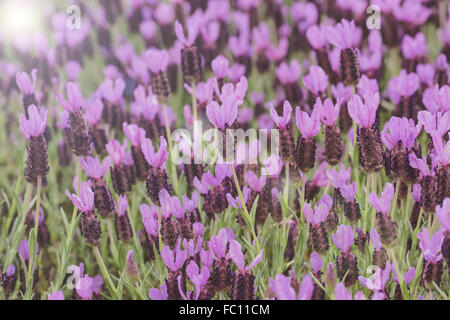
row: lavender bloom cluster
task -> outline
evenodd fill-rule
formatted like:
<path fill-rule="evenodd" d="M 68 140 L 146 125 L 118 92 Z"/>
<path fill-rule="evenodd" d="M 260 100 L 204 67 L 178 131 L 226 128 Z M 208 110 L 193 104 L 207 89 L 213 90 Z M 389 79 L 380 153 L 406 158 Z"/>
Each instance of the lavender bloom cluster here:
<path fill-rule="evenodd" d="M 0 26 L 0 89 L 2 100 L 0 147 L 0 299 L 45 299 L 260 300 L 357 300 L 450 299 L 450 5 L 444 1 L 395 0 L 284 1 L 280 0 L 173 0 L 100 0 L 98 6 L 83 0 L 72 1 L 81 11 L 80 29 L 68 29 L 66 9 L 54 4 L 40 13 L 47 24 L 29 34 L 4 35 Z M 248 135 L 241 141 L 233 134 L 253 129 L 276 130 L 277 150 L 267 150 L 267 141 Z M 197 144 L 174 132 L 179 128 L 191 131 L 194 138 L 199 127 L 212 131 L 211 139 Z M 368 29 L 366 9 L 370 5 L 380 9 L 381 29 Z M 214 151 L 213 161 L 193 161 L 205 150 Z M 191 160 L 178 164 L 176 151 Z M 232 150 L 237 157 L 230 162 L 226 150 Z M 213 147 L 220 137 L 222 149 Z"/>

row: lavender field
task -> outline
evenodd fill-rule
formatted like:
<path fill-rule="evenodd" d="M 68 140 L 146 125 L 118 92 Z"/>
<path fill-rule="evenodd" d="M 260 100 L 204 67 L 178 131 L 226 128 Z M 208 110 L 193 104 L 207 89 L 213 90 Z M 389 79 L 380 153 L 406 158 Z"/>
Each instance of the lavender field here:
<path fill-rule="evenodd" d="M 448 0 L 324 0 L 309 1 L 267 0 L 136 0 L 60 1 L 2 0 L 0 10 L 0 300 L 450 300 L 450 6 Z"/>

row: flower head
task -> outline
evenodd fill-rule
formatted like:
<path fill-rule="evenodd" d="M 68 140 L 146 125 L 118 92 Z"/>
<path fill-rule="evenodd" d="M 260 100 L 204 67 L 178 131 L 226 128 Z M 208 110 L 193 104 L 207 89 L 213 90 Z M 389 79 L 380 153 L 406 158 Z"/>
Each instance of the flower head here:
<path fill-rule="evenodd" d="M 92 211 L 94 207 L 94 194 L 91 188 L 89 183 L 84 181 L 85 182 L 81 182 L 80 187 L 80 195 L 72 194 L 71 194 L 67 189 L 66 194 L 71 200 L 74 206 L 79 210 L 87 214 L 91 212 L 93 212 Z"/>
<path fill-rule="evenodd" d="M 135 124 L 122 123 L 124 124 L 122 126 L 125 136 L 129 139 L 133 146 L 141 146 L 142 143 L 145 138 L 146 134 L 145 130 L 139 127 Z"/>
<path fill-rule="evenodd" d="M 450 232 L 450 198 L 446 198 L 443 202 L 443 204 L 441 205 L 437 205 L 436 208 L 436 216 L 437 218 L 440 222 L 442 226 L 445 231 Z"/>
<path fill-rule="evenodd" d="M 309 203 L 305 203 L 303 207 L 303 212 L 307 221 L 312 224 L 316 225 L 320 225 L 321 223 L 325 221 L 328 216 L 329 211 L 331 207 L 327 205 L 324 203 L 320 203 L 315 205 L 314 212 L 312 209 L 310 204 Z"/>
<path fill-rule="evenodd" d="M 381 134 L 381 138 L 386 147 L 390 150 L 395 146 L 396 146 L 400 140 L 404 146 L 409 149 L 412 147 L 416 138 L 419 134 L 421 130 L 421 126 L 419 125 L 416 126 L 413 119 L 394 117 L 393 115 L 385 125 Z"/>
<path fill-rule="evenodd" d="M 28 120 L 24 114 L 20 114 L 19 124 L 20 122 L 20 130 L 26 139 L 30 139 L 30 137 L 37 137 L 43 134 L 45 130 L 48 116 L 48 112 L 43 108 L 39 109 L 34 105 L 30 105 L 28 108 L 28 116 L 29 116 Z"/>
<path fill-rule="evenodd" d="M 376 112 L 378 108 L 380 99 L 379 93 L 374 94 L 376 95 L 364 96 L 365 102 L 364 104 L 362 100 L 359 95 L 355 95 L 348 101 L 348 111 L 351 118 L 362 127 L 367 128 L 371 127 L 375 121 L 376 117 Z"/>
<path fill-rule="evenodd" d="M 118 141 L 114 139 L 109 142 L 105 146 L 110 158 L 113 162 L 116 166 L 117 165 L 121 164 L 125 156 L 127 144 L 126 140 L 125 139 L 122 146 Z"/>
<path fill-rule="evenodd" d="M 145 54 L 145 57 L 147 64 L 148 67 L 152 73 L 156 73 L 163 72 L 165 71 L 169 62 L 169 55 L 166 50 L 159 50 L 154 48 L 150 48 Z"/>
<path fill-rule="evenodd" d="M 322 259 L 318 253 L 316 252 L 312 252 L 310 256 L 310 264 L 314 274 L 317 274 L 320 270 L 322 266 Z"/>
<path fill-rule="evenodd" d="M 295 83 L 297 82 L 301 74 L 301 67 L 299 63 L 296 59 L 292 59 L 288 65 L 286 62 L 281 63 L 276 69 L 275 71 L 276 75 L 282 84 L 286 84 Z"/>
<path fill-rule="evenodd" d="M 160 286 L 160 289 L 153 288 L 149 289 L 149 296 L 151 300 L 167 300 L 168 298 L 167 287 L 166 283 L 165 283 Z"/>
<path fill-rule="evenodd" d="M 116 206 L 116 211 L 119 216 L 121 216 L 125 214 L 127 210 L 128 204 L 127 196 L 125 195 L 120 195 L 118 201 L 118 202 Z"/>
<path fill-rule="evenodd" d="M 303 77 L 303 82 L 304 86 L 316 96 L 319 96 L 320 94 L 325 92 L 328 85 L 328 77 L 324 70 L 321 67 L 314 65 L 312 66 L 311 66 L 308 74 L 304 76 Z"/>
<path fill-rule="evenodd" d="M 351 172 L 351 168 L 350 166 L 346 169 L 343 163 L 340 163 L 340 168 L 338 173 L 335 168 L 334 168 L 327 170 L 326 174 L 328 179 L 333 186 L 335 188 L 339 188 L 343 185 L 349 184 L 350 180 Z"/>
<path fill-rule="evenodd" d="M 436 263 L 442 259 L 442 254 L 439 254 L 444 239 L 444 235 L 442 231 L 438 231 L 430 238 L 429 232 L 427 228 L 423 228 L 422 232 L 418 232 L 417 236 L 420 240 L 419 245 L 423 253 L 425 260 L 431 262 Z"/>
<path fill-rule="evenodd" d="M 259 179 L 257 176 L 253 171 L 249 170 L 247 171 L 246 171 L 244 175 L 245 181 L 251 188 L 253 191 L 258 192 L 256 193 L 261 192 L 266 182 L 267 178 L 266 176 L 261 176 Z"/>
<path fill-rule="evenodd" d="M 371 192 L 369 196 L 369 201 L 372 206 L 379 212 L 386 216 L 389 214 L 390 208 L 390 204 L 394 196 L 394 188 L 392 184 L 391 183 L 387 183 L 383 191 L 382 192 L 380 197 L 379 197 L 375 194 L 377 193 Z"/>
<path fill-rule="evenodd" d="M 251 269 L 259 263 L 261 262 L 263 255 L 263 250 L 258 254 L 252 262 L 251 264 L 246 267 L 245 264 L 245 260 L 244 256 L 242 252 L 241 244 L 235 240 L 231 240 L 230 243 L 229 250 L 227 256 L 228 259 L 230 259 L 238 266 L 239 270 L 245 270 L 247 271 Z"/>
<path fill-rule="evenodd" d="M 336 235 L 332 234 L 332 239 L 334 244 L 343 252 L 349 252 L 350 248 L 354 241 L 354 237 L 353 230 L 351 226 L 345 225 L 340 225 L 337 230 Z"/>
<path fill-rule="evenodd" d="M 356 40 L 357 29 L 353 20 L 350 22 L 344 18 L 342 21 L 335 26 L 328 26 L 324 28 L 324 31 L 328 42 L 342 50 L 345 49 L 354 47 Z"/>
<path fill-rule="evenodd" d="M 338 98 L 338 102 L 334 105 L 331 99 L 327 98 L 323 104 L 320 97 L 317 97 L 314 107 L 320 109 L 321 119 L 322 123 L 326 125 L 327 126 L 333 126 L 339 115 L 341 104 L 341 102 Z"/>
<path fill-rule="evenodd" d="M 99 179 L 105 176 L 106 173 L 110 166 L 110 162 L 111 162 L 109 157 L 106 157 L 101 164 L 98 158 L 94 158 L 88 155 L 85 159 L 81 159 L 81 165 L 82 167 L 85 171 L 88 177 L 94 179 Z"/>
<path fill-rule="evenodd" d="M 103 102 L 99 99 L 95 99 L 85 110 L 85 117 L 88 122 L 91 126 L 97 124 L 100 120 L 101 119 L 104 107 Z"/>
<path fill-rule="evenodd" d="M 68 100 L 65 100 L 62 94 L 57 94 L 56 98 L 59 103 L 64 109 L 70 113 L 72 113 L 80 110 L 82 105 L 83 99 L 80 87 L 77 83 L 69 82 L 66 87 L 67 99 Z"/>
<path fill-rule="evenodd" d="M 322 50 L 328 43 L 326 35 L 322 26 L 314 25 L 310 25 L 306 31 L 306 36 L 311 46 L 316 50 Z"/>
<path fill-rule="evenodd" d="M 36 86 L 36 81 L 37 69 L 33 69 L 31 73 L 31 80 L 29 75 L 25 72 L 17 72 L 16 77 L 16 83 L 19 88 L 22 92 L 23 94 L 28 95 L 33 94 L 35 90 Z"/>
<path fill-rule="evenodd" d="M 284 130 L 290 121 L 291 120 L 292 108 L 289 102 L 287 100 L 284 102 L 283 109 L 283 113 L 282 117 L 278 116 L 278 115 L 273 105 L 270 106 L 270 114 L 272 119 L 276 125 L 280 130 Z"/>
<path fill-rule="evenodd" d="M 211 67 L 217 79 L 222 79 L 226 77 L 229 71 L 229 62 L 227 58 L 222 55 L 218 55 L 211 63 Z"/>
<path fill-rule="evenodd" d="M 189 47 L 192 46 L 198 34 L 199 28 L 197 23 L 194 19 L 190 19 L 187 24 L 188 37 L 185 36 L 182 25 L 177 21 L 175 21 L 175 32 L 178 39 L 185 47 Z"/>
<path fill-rule="evenodd" d="M 341 185 L 339 189 L 341 193 L 341 194 L 347 201 L 352 202 L 354 201 L 357 191 L 357 184 L 355 180 L 352 184 L 346 185 L 348 184 Z"/>
<path fill-rule="evenodd" d="M 161 251 L 161 257 L 163 261 L 170 270 L 174 272 L 178 271 L 184 264 L 187 258 L 187 254 L 186 250 L 181 250 L 179 243 L 174 250 L 171 250 L 169 246 L 164 246 L 162 250 Z"/>
<path fill-rule="evenodd" d="M 165 138 L 161 136 L 160 139 L 160 146 L 158 152 L 155 153 L 155 151 L 151 140 L 147 138 L 144 139 L 141 145 L 142 151 L 146 160 L 152 167 L 164 169 L 165 167 L 165 163 L 168 159 L 167 142 Z"/>
<path fill-rule="evenodd" d="M 321 125 L 320 120 L 321 113 L 319 109 L 314 109 L 310 117 L 305 111 L 301 111 L 299 106 L 296 109 L 296 122 L 297 126 L 301 133 L 303 137 L 307 138 L 311 138 L 315 136 L 319 133 Z"/>

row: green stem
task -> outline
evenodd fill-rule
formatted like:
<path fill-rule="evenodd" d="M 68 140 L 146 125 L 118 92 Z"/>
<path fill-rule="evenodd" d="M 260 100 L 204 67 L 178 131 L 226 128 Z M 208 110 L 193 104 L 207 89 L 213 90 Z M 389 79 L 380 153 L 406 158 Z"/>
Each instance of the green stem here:
<path fill-rule="evenodd" d="M 286 181 L 284 194 L 286 205 L 287 206 L 288 206 L 289 196 L 289 184 L 290 180 L 289 173 L 289 163 L 286 163 L 285 165 L 286 173 L 285 171 L 286 177 Z"/>
<path fill-rule="evenodd" d="M 170 128 L 167 115 L 166 106 L 167 105 L 163 104 L 163 111 L 165 122 L 165 124 L 166 136 L 169 149 L 169 158 L 173 175 L 175 193 L 178 195 L 179 190 L 179 186 L 176 168 L 175 164 L 172 160 L 172 149 L 173 151 L 172 144 Z"/>
<path fill-rule="evenodd" d="M 377 193 L 376 173 L 372 173 L 372 192 Z M 372 209 L 372 216 L 371 225 L 371 229 L 375 227 L 375 223 L 376 211 L 373 207 Z"/>
<path fill-rule="evenodd" d="M 196 91 L 196 85 L 195 81 L 192 81 L 191 87 L 192 93 L 191 98 L 192 96 L 192 101 L 193 115 L 193 119 L 194 121 L 193 126 L 195 126 L 195 124 L 198 118 L 197 112 L 197 108 Z"/>
<path fill-rule="evenodd" d="M 396 184 L 394 197 L 392 206 L 391 211 L 391 218 L 394 219 L 396 210 L 397 208 L 397 202 L 400 186 L 401 183 L 399 179 L 397 177 L 396 182 Z"/>
<path fill-rule="evenodd" d="M 112 221 L 111 219 L 107 219 L 107 222 L 106 220 L 108 234 L 111 242 L 112 252 L 114 261 L 119 265 L 119 256 L 116 244 L 116 239 L 115 239 L 112 227 Z"/>
<path fill-rule="evenodd" d="M 405 300 L 409 300 L 409 293 L 406 286 L 403 275 L 402 271 L 400 269 L 396 259 L 394 251 L 392 247 L 391 246 L 388 250 L 389 255 L 394 264 L 396 273 L 397 274 L 401 289 L 401 290 L 403 297 Z"/>
<path fill-rule="evenodd" d="M 119 297 L 117 293 L 116 289 L 108 272 L 101 255 L 97 246 L 93 248 L 94 255 L 100 268 L 101 273 L 106 282 L 110 289 L 111 295 L 112 293 L 112 298 L 119 301 Z"/>
<path fill-rule="evenodd" d="M 38 232 L 39 219 L 40 203 L 40 199 L 42 183 L 42 177 L 38 175 L 37 180 L 37 188 L 36 193 L 37 193 L 36 197 L 35 218 L 35 223 L 33 233 L 34 231 L 34 243 L 29 243 L 30 261 L 29 259 L 27 278 L 26 282 L 26 286 L 25 299 L 27 300 L 31 300 L 33 290 L 32 285 L 33 287 L 33 272 L 35 263 L 36 251 L 37 238 Z"/>
<path fill-rule="evenodd" d="M 240 199 L 242 208 L 247 220 L 250 221 L 250 216 L 247 209 L 243 196 L 239 183 L 233 164 L 231 164 L 232 173 L 234 182 Z M 255 242 L 256 247 L 258 252 L 261 251 L 261 250 L 253 225 L 248 226 Z"/>

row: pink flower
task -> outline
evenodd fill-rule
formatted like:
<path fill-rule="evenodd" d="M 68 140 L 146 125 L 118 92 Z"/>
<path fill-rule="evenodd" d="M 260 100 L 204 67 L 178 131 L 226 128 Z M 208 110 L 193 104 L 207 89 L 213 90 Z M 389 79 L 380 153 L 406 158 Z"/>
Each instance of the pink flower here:
<path fill-rule="evenodd" d="M 420 80 L 418 75 L 414 73 L 407 73 L 407 71 L 403 69 L 398 76 L 391 79 L 388 84 L 388 88 L 387 88 L 389 96 L 394 103 L 399 104 L 401 97 L 409 97 L 413 95 L 420 87 Z"/>
<path fill-rule="evenodd" d="M 220 106 L 216 101 L 210 101 L 207 106 L 206 111 L 207 116 L 210 122 L 216 127 L 222 130 L 224 130 L 232 125 L 236 119 L 238 114 L 238 106 L 231 101 L 224 103 Z"/>
<path fill-rule="evenodd" d="M 103 97 L 108 101 L 114 104 L 119 103 L 122 101 L 123 93 L 125 89 L 126 84 L 122 78 L 118 78 L 114 81 L 107 78 L 101 85 L 99 89 Z"/>
<path fill-rule="evenodd" d="M 346 86 L 342 83 L 340 82 L 336 85 L 331 85 L 331 91 L 335 99 L 340 99 L 342 103 L 347 102 L 352 96 L 353 95 L 351 86 Z"/>
<path fill-rule="evenodd" d="M 316 252 L 312 252 L 310 256 L 310 264 L 314 274 L 317 274 L 320 270 L 322 266 L 322 259 L 318 253 Z"/>
<path fill-rule="evenodd" d="M 297 60 L 296 59 L 292 59 L 289 64 L 289 65 L 285 62 L 281 63 L 276 69 L 275 71 L 276 75 L 282 84 L 286 84 L 295 83 L 297 82 L 301 74 L 301 67 Z"/>
<path fill-rule="evenodd" d="M 160 289 L 153 288 L 149 289 L 149 296 L 151 300 L 167 300 L 168 298 L 167 287 L 166 283 L 165 283 L 160 286 Z"/>
<path fill-rule="evenodd" d="M 78 78 L 82 70 L 82 68 L 78 61 L 70 61 L 68 62 L 67 63 L 65 69 L 69 80 L 72 81 L 76 81 Z"/>
<path fill-rule="evenodd" d="M 29 118 L 27 119 L 25 115 L 21 113 L 19 121 L 20 130 L 24 137 L 28 140 L 32 137 L 37 137 L 43 134 L 45 130 L 48 116 L 48 112 L 43 108 L 39 109 L 34 105 L 30 105 L 28 108 L 28 114 Z"/>
<path fill-rule="evenodd" d="M 192 283 L 194 284 L 195 288 L 195 295 L 193 299 L 198 300 L 200 294 L 202 289 L 206 284 L 207 283 L 210 276 L 210 272 L 208 267 L 204 266 L 202 266 L 201 271 L 195 261 L 191 260 L 191 261 L 186 268 L 186 273 Z M 191 291 L 190 294 L 192 294 Z"/>
<path fill-rule="evenodd" d="M 443 204 L 441 205 L 437 205 L 436 208 L 436 216 L 443 228 L 446 232 L 450 232 L 450 198 L 446 198 L 443 202 Z"/>
<path fill-rule="evenodd" d="M 141 145 L 141 148 L 146 160 L 152 167 L 164 169 L 165 167 L 165 163 L 167 160 L 169 154 L 167 150 L 167 142 L 165 138 L 161 136 L 160 139 L 160 146 L 158 152 L 156 154 L 151 140 L 147 138 L 144 139 Z"/>
<path fill-rule="evenodd" d="M 164 72 L 166 69 L 169 62 L 169 55 L 166 50 L 160 50 L 152 48 L 145 52 L 145 53 L 144 57 L 147 63 L 147 65 L 151 72 L 154 73 Z"/>
<path fill-rule="evenodd" d="M 64 109 L 70 113 L 72 113 L 80 110 L 82 105 L 83 99 L 80 87 L 77 83 L 69 82 L 66 87 L 67 97 L 67 102 L 64 98 L 62 94 L 57 94 L 56 98 L 57 100 Z"/>
<path fill-rule="evenodd" d="M 314 282 L 312 278 L 307 273 L 303 278 L 298 295 L 297 296 L 295 290 L 291 286 L 291 279 L 286 276 L 281 274 L 277 274 L 274 280 L 269 279 L 269 285 L 273 293 L 274 293 L 278 300 L 310 300 L 312 296 L 314 289 Z"/>
<path fill-rule="evenodd" d="M 349 184 L 350 180 L 351 172 L 351 168 L 350 166 L 346 169 L 343 163 L 340 163 L 340 169 L 338 173 L 335 168 L 334 168 L 327 170 L 326 174 L 328 179 L 333 186 L 335 188 L 339 188 L 343 185 Z"/>
<path fill-rule="evenodd" d="M 127 142 L 125 139 L 122 146 L 117 140 L 114 139 L 109 142 L 105 146 L 109 155 L 109 156 L 115 165 L 117 165 L 121 164 L 126 152 Z"/>
<path fill-rule="evenodd" d="M 305 111 L 301 111 L 299 106 L 296 109 L 296 122 L 297 126 L 301 133 L 303 137 L 307 138 L 311 138 L 315 136 L 319 133 L 321 125 L 320 120 L 320 110 L 314 109 L 310 117 Z"/>
<path fill-rule="evenodd" d="M 325 92 L 328 85 L 328 77 L 325 72 L 321 67 L 314 65 L 312 66 L 311 66 L 308 74 L 303 77 L 303 82 L 304 86 L 316 96 L 319 96 L 320 94 Z"/>
<path fill-rule="evenodd" d="M 16 83 L 19 88 L 22 92 L 22 93 L 26 95 L 30 95 L 34 93 L 36 86 L 36 81 L 37 69 L 33 69 L 31 73 L 32 81 L 29 76 L 26 72 L 17 72 L 16 75 Z"/>
<path fill-rule="evenodd" d="M 352 202 L 354 201 L 357 191 L 357 184 L 355 180 L 352 184 L 346 185 L 342 185 L 339 189 L 341 193 L 341 194 L 347 201 Z"/>
<path fill-rule="evenodd" d="M 59 291 L 54 291 L 52 294 L 48 293 L 47 296 L 48 296 L 48 300 L 64 300 L 65 298 L 63 292 L 58 290 Z"/>
<path fill-rule="evenodd" d="M 159 228 L 158 227 L 158 207 L 152 205 L 152 210 L 147 204 L 143 204 L 139 206 L 139 209 L 141 214 L 142 222 L 144 226 L 146 233 L 150 236 L 152 236 L 157 237 Z"/>
<path fill-rule="evenodd" d="M 439 89 L 439 85 L 437 83 L 434 87 L 426 89 L 423 95 L 422 100 L 426 108 L 433 113 L 450 111 L 450 86 L 445 85 Z"/>
<path fill-rule="evenodd" d="M 364 96 L 365 102 L 364 104 L 361 99 L 358 95 L 354 95 L 349 101 L 347 105 L 349 114 L 353 120 L 357 123 L 362 127 L 367 128 L 371 127 L 375 121 L 376 117 L 376 111 L 377 111 L 380 99 L 379 93 L 374 94 L 376 95 Z"/>
<path fill-rule="evenodd" d="M 222 228 L 219 232 L 217 236 L 211 236 L 211 238 L 209 242 L 208 241 L 208 246 L 211 251 L 213 254 L 214 259 L 219 260 L 225 257 L 227 248 L 227 245 L 229 238 L 226 228 Z"/>
<path fill-rule="evenodd" d="M 128 204 L 127 197 L 126 195 L 123 195 L 119 196 L 118 202 L 116 206 L 115 207 L 117 208 L 115 208 L 118 215 L 121 216 L 125 214 L 127 210 Z"/>
<path fill-rule="evenodd" d="M 303 207 L 303 212 L 307 221 L 312 224 L 315 225 L 319 225 L 324 221 L 325 221 L 328 215 L 330 208 L 329 206 L 324 203 L 316 204 L 313 212 L 310 204 L 309 203 L 305 203 Z"/>
<path fill-rule="evenodd" d="M 418 116 L 418 124 L 420 127 L 423 125 L 426 132 L 431 135 L 435 131 L 441 138 L 450 128 L 450 112 L 444 112 L 446 113 L 439 112 L 434 114 L 429 111 L 419 111 Z"/>
<path fill-rule="evenodd" d="M 403 38 L 401 45 L 401 50 L 402 54 L 406 59 L 411 60 L 418 58 L 426 57 L 428 53 L 427 48 L 426 39 L 423 33 L 419 32 L 415 36 L 414 38 L 406 34 Z"/>
<path fill-rule="evenodd" d="M 291 119 L 292 109 L 292 108 L 289 102 L 287 100 L 284 102 L 283 109 L 283 115 L 282 117 L 278 116 L 278 114 L 272 104 L 270 107 L 270 114 L 272 119 L 276 125 L 280 130 L 285 130 Z"/>
<path fill-rule="evenodd" d="M 242 252 L 241 244 L 235 240 L 231 240 L 230 243 L 229 250 L 227 255 L 227 259 L 230 259 L 238 266 L 239 270 L 243 270 L 247 271 L 251 269 L 255 266 L 262 261 L 263 254 L 263 250 L 261 250 L 259 254 L 255 257 L 251 264 L 246 267 L 245 264 L 245 260 L 244 256 Z"/>
<path fill-rule="evenodd" d="M 429 232 L 427 228 L 423 228 L 422 232 L 418 232 L 417 236 L 420 240 L 419 245 L 423 253 L 425 260 L 431 262 L 436 263 L 442 259 L 442 255 L 440 252 L 442 244 L 444 237 L 443 231 L 438 231 L 430 238 Z"/>
<path fill-rule="evenodd" d="M 390 150 L 400 142 L 409 149 L 412 147 L 416 138 L 419 134 L 421 130 L 421 125 L 416 126 L 413 119 L 395 117 L 391 117 L 389 121 L 386 123 L 381 135 L 381 139 L 388 149 Z"/>
<path fill-rule="evenodd" d="M 244 177 L 246 183 L 250 186 L 253 191 L 258 193 L 261 192 L 266 182 L 267 177 L 262 175 L 259 179 L 257 176 L 253 171 L 250 170 L 245 172 Z"/>
<path fill-rule="evenodd" d="M 335 124 L 335 122 L 339 116 L 339 115 L 341 104 L 340 100 L 338 98 L 338 102 L 334 106 L 332 100 L 328 98 L 322 103 L 321 97 L 317 97 L 316 102 L 314 106 L 315 109 L 319 109 L 321 114 L 321 122 L 327 126 L 331 126 Z"/>
<path fill-rule="evenodd" d="M 400 21 L 410 24 L 419 26 L 424 24 L 432 13 L 432 10 L 426 7 L 422 6 L 421 1 L 418 2 L 413 0 L 404 1 L 402 6 L 396 6 L 393 11 L 395 18 Z"/>
<path fill-rule="evenodd" d="M 334 244 L 343 252 L 349 252 L 352 245 L 354 241 L 354 237 L 353 230 L 351 226 L 345 225 L 340 225 L 337 230 L 336 235 L 332 234 L 332 239 Z"/>
<path fill-rule="evenodd" d="M 99 122 L 102 116 L 103 111 L 104 107 L 103 102 L 99 99 L 95 99 L 85 110 L 85 117 L 89 124 L 92 126 Z"/>
<path fill-rule="evenodd" d="M 370 232 L 370 240 L 372 243 L 375 249 L 379 251 L 380 250 L 381 250 L 383 246 L 379 235 L 375 228 L 372 228 Z"/>
<path fill-rule="evenodd" d="M 334 294 L 336 300 L 352 300 L 352 293 L 347 290 L 344 284 L 344 283 L 341 282 L 336 285 L 336 286 Z"/>
<path fill-rule="evenodd" d="M 94 194 L 88 182 L 85 181 L 80 183 L 80 195 L 78 196 L 75 194 L 70 194 L 68 190 L 66 190 L 66 194 L 71 200 L 74 206 L 79 210 L 87 214 L 92 212 L 94 205 Z"/>
<path fill-rule="evenodd" d="M 217 79 L 222 79 L 226 77 L 229 71 L 229 60 L 222 55 L 218 55 L 211 63 L 211 67 Z"/>
<path fill-rule="evenodd" d="M 383 191 L 382 192 L 380 197 L 379 197 L 375 194 L 377 193 L 371 192 L 369 196 L 369 201 L 372 206 L 379 212 L 383 214 L 385 216 L 389 215 L 390 207 L 391 202 L 394 196 L 394 188 L 392 184 L 390 183 L 386 183 L 386 185 Z"/>
<path fill-rule="evenodd" d="M 324 30 L 325 34 L 327 38 L 328 42 L 335 46 L 341 50 L 354 47 L 356 40 L 357 29 L 353 20 L 350 22 L 344 19 L 335 26 L 326 26 Z"/>
<path fill-rule="evenodd" d="M 146 135 L 146 134 L 145 130 L 139 127 L 135 124 L 133 124 L 123 123 L 122 125 L 123 131 L 126 137 L 129 139 L 133 146 L 141 146 L 142 143 Z"/>
<path fill-rule="evenodd" d="M 30 246 L 29 242 L 25 240 L 21 240 L 17 247 L 17 251 L 21 257 L 24 261 L 29 261 L 30 259 Z M 38 243 L 36 241 L 35 255 L 37 255 L 39 251 Z"/>
<path fill-rule="evenodd" d="M 161 257 L 163 261 L 170 270 L 174 272 L 178 271 L 184 264 L 187 258 L 187 254 L 186 250 L 181 250 L 179 243 L 176 248 L 172 251 L 169 246 L 164 246 L 162 250 L 161 251 Z"/>
<path fill-rule="evenodd" d="M 106 156 L 101 165 L 98 158 L 95 158 L 88 156 L 84 159 L 80 159 L 82 167 L 85 171 L 88 177 L 92 179 L 99 179 L 105 176 L 106 173 L 110 166 L 110 158 Z"/>
<path fill-rule="evenodd" d="M 324 30 L 322 26 L 314 25 L 308 27 L 306 31 L 306 36 L 311 46 L 316 50 L 321 50 L 325 48 L 328 43 Z"/>
<path fill-rule="evenodd" d="M 263 52 L 268 48 L 270 47 L 270 31 L 266 23 L 262 22 L 252 30 L 252 40 L 256 51 L 260 51 Z"/>
<path fill-rule="evenodd" d="M 409 158 L 410 166 L 419 170 L 423 176 L 429 176 L 431 173 L 430 169 L 427 163 L 426 159 L 418 158 L 417 157 L 414 153 L 410 153 L 412 154 L 409 154 Z"/>
<path fill-rule="evenodd" d="M 186 39 L 183 29 L 182 25 L 177 21 L 175 21 L 175 32 L 178 39 L 185 47 L 189 47 L 192 46 L 198 34 L 199 28 L 197 22 L 193 20 L 195 19 L 190 19 L 188 23 L 187 24 L 188 36 Z"/>

